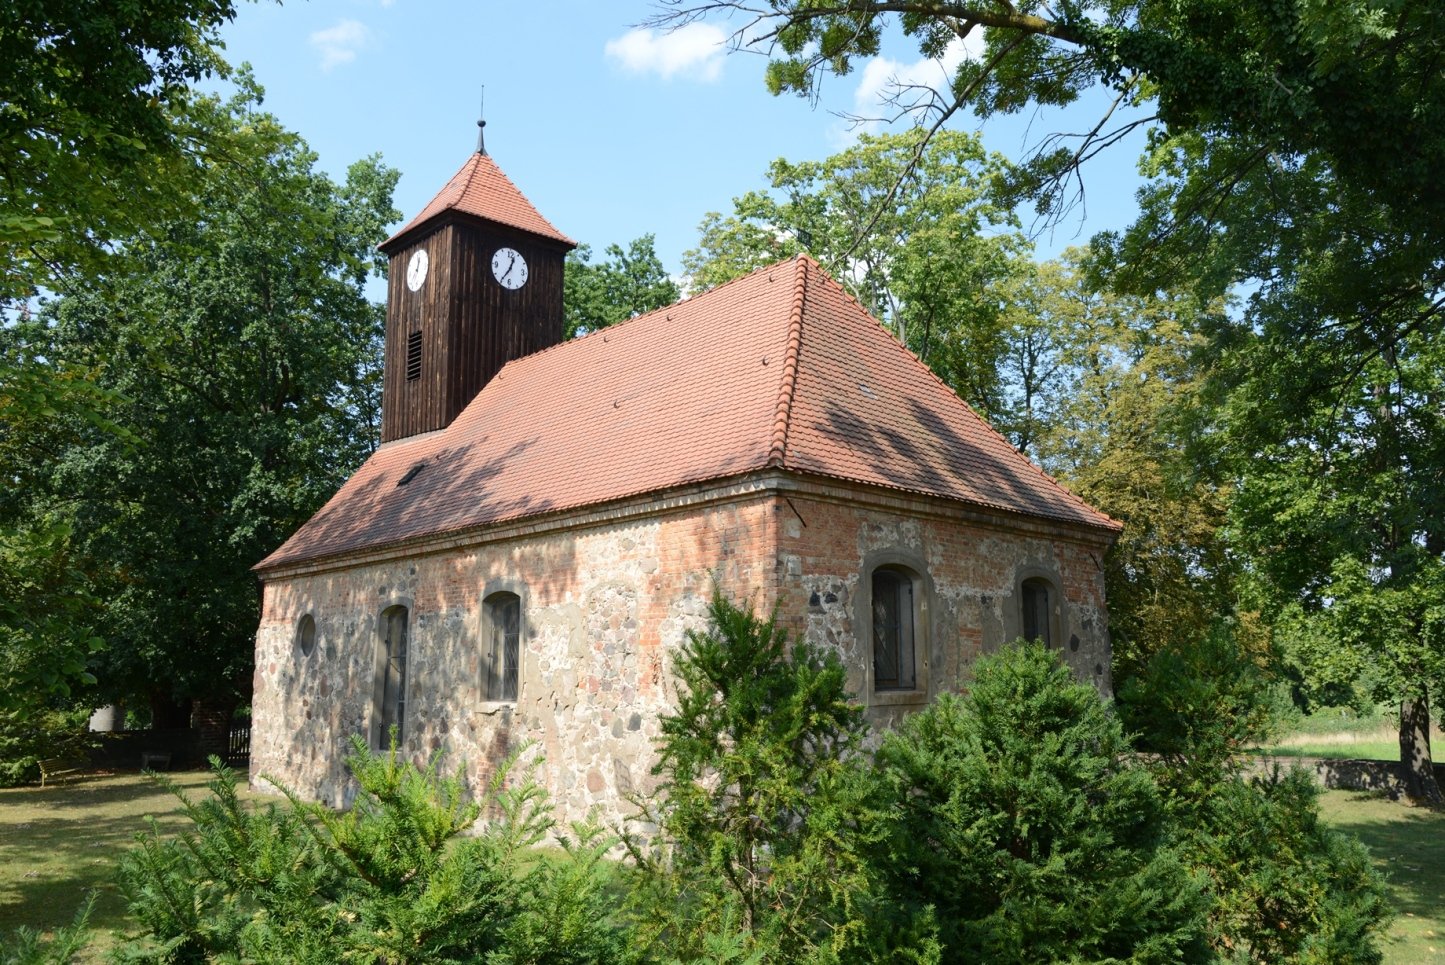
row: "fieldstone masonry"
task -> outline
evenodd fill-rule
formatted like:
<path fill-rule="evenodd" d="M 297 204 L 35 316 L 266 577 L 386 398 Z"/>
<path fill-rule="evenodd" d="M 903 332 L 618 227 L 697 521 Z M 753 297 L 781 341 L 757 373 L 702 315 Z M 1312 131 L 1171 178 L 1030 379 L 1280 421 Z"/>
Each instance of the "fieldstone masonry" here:
<path fill-rule="evenodd" d="M 257 643 L 253 698 L 252 781 L 271 776 L 308 797 L 343 807 L 356 793 L 343 764 L 353 734 L 379 742 L 375 686 L 381 613 L 398 604 L 410 612 L 402 752 L 421 763 L 436 753 L 444 770 L 462 769 L 471 788 L 481 789 L 507 755 L 526 745 L 563 821 L 594 815 L 613 822 L 629 811 L 625 795 L 651 791 L 659 719 L 676 701 L 672 662 L 689 629 L 703 629 L 712 585 L 761 609 L 776 605 L 787 630 L 838 652 L 849 669 L 849 682 L 876 727 L 888 727 L 938 693 L 966 688 L 975 659 L 1019 634 L 1021 581 L 1041 577 L 1060 591 L 1054 615 L 1055 638 L 1076 675 L 1109 692 L 1109 650 L 1101 561 L 1111 533 L 856 486 L 776 477 L 691 490 L 683 497 L 558 518 L 526 528 L 477 533 L 443 547 L 413 547 L 391 559 L 335 560 L 268 573 Z M 870 573 L 878 565 L 904 567 L 919 577 L 918 692 L 871 692 Z M 518 700 L 497 704 L 484 699 L 482 600 L 500 589 L 520 596 L 523 616 Z M 297 622 L 308 612 L 316 620 L 316 648 L 304 657 L 296 641 Z"/>

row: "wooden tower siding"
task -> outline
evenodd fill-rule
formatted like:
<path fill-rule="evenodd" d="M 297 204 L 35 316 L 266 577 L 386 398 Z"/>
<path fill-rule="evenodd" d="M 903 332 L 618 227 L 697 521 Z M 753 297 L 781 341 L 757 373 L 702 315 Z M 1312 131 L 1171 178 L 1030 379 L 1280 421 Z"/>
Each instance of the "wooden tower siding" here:
<path fill-rule="evenodd" d="M 561 342 L 563 331 L 563 275 L 566 247 L 518 230 L 462 215 L 452 215 L 442 224 L 391 254 L 383 390 L 382 443 L 446 427 L 506 362 Z M 526 258 L 530 277 L 520 290 L 508 290 L 496 282 L 491 270 L 491 258 L 500 247 L 513 247 Z M 412 253 L 423 246 L 428 250 L 429 270 L 421 290 L 413 293 L 405 284 L 405 272 Z M 422 331 L 421 377 L 411 382 L 406 379 L 408 334 Z"/>

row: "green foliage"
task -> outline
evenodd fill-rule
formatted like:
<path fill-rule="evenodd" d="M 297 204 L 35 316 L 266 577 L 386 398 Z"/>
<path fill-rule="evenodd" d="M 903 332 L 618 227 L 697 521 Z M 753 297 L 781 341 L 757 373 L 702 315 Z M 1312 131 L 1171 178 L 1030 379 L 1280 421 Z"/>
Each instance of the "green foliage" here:
<path fill-rule="evenodd" d="M 25 700 L 21 695 L 11 694 L 8 707 L 0 710 L 0 787 L 12 787 L 39 782 L 42 776 L 38 764 L 39 760 L 53 758 L 84 760 L 91 743 L 91 736 L 88 729 L 89 709 L 61 709 L 46 701 L 42 692 Z"/>
<path fill-rule="evenodd" d="M 1215 620 L 1238 610 L 1236 562 L 1228 555 L 1225 534 L 1230 490 L 1199 471 L 1208 436 L 1198 397 L 1209 372 L 1202 359 L 1206 330 L 1220 315 L 1219 305 L 1204 306 L 1188 294 L 1122 295 L 1098 288 L 1091 277 L 1092 251 L 1071 249 L 1058 261 L 1041 264 L 1019 280 L 1009 308 L 1014 381 L 1023 388 L 1012 422 L 1019 428 L 1015 435 L 1043 465 L 1084 498 L 1125 525 L 1122 534 L 1104 559 L 1116 682 L 1126 681 L 1160 648 L 1181 640 L 1198 640 Z"/>
<path fill-rule="evenodd" d="M 894 818 L 885 865 L 895 899 L 906 907 L 930 906 L 936 915 L 944 960 L 1004 962 L 1071 961 L 1203 961 L 1203 916 L 1208 903 L 1202 884 L 1168 843 L 1167 812 L 1148 770 L 1133 762 L 1121 727 L 1091 686 L 1076 682 L 1054 654 L 1039 645 L 1020 642 L 980 661 L 966 696 L 944 695 L 884 738 L 877 763 L 891 793 Z"/>
<path fill-rule="evenodd" d="M 671 961 L 830 962 L 871 940 L 865 919 L 871 882 L 860 850 L 868 838 L 868 786 L 849 759 L 863 736 L 863 718 L 844 690 L 844 670 L 836 656 L 805 644 L 789 645 L 786 632 L 714 591 L 708 632 L 690 631 L 675 668 L 681 685 L 677 713 L 663 718 L 657 768 L 664 778 L 658 799 L 638 802 L 644 811 L 627 844 L 642 873 L 633 901 L 640 945 Z"/>
<path fill-rule="evenodd" d="M 1384 881 L 1372 867 L 1368 853 L 1358 841 L 1325 827 L 1319 819 L 1318 791 L 1306 773 L 1296 771 L 1278 780 L 1230 778 L 1219 783 L 1204 801 L 1195 822 L 1185 822 L 1184 838 L 1190 862 L 1212 878 L 1211 942 L 1224 960 L 1278 963 L 1380 963 L 1378 939 L 1391 915 Z"/>
<path fill-rule="evenodd" d="M 86 669 L 88 657 L 103 644 L 94 631 L 99 609 L 74 544 L 72 526 L 65 510 L 32 510 L 32 498 L 43 487 L 66 449 L 87 436 L 105 436 L 124 447 L 128 435 L 108 417 L 118 398 L 94 385 L 93 372 L 80 366 L 58 364 L 44 357 L 47 333 L 41 324 L 22 318 L 0 327 L 0 714 L 37 710 L 52 699 L 70 697 L 73 687 L 95 682 Z"/>
<path fill-rule="evenodd" d="M 1384 887 L 1360 844 L 1320 825 L 1315 787 L 1302 771 L 1274 779 L 1247 778 L 1239 773 L 1239 752 L 1267 738 L 1275 715 L 1268 655 L 1248 652 L 1235 628 L 1220 625 L 1198 642 L 1181 641 L 1158 652 L 1121 693 L 1120 708 L 1165 792 L 1173 838 L 1190 866 L 1210 880 L 1209 941 L 1221 960 L 1252 962 L 1378 962 L 1377 939 L 1389 916 Z"/>
<path fill-rule="evenodd" d="M 196 98 L 190 108 L 226 151 L 212 160 L 192 199 L 200 216 L 166 223 L 161 231 L 126 238 L 126 272 L 78 282 L 47 308 L 31 336 L 57 383 L 81 372 L 103 404 L 104 425 L 76 411 L 27 420 L 18 428 L 13 447 L 21 453 L 44 453 L 44 462 L 24 464 L 33 484 L 1 504 L 19 529 L 53 517 L 69 527 L 66 559 L 77 559 L 85 591 L 106 603 L 89 621 L 74 621 L 111 645 L 91 662 L 103 699 L 237 697 L 249 686 L 258 591 L 250 569 L 316 510 L 374 446 L 379 419 L 381 308 L 365 299 L 365 280 L 382 268 L 374 247 L 395 215 L 389 200 L 397 175 L 372 158 L 353 165 L 343 185 L 330 181 L 303 142 L 256 108 L 251 90 L 232 101 Z"/>
<path fill-rule="evenodd" d="M 195 172 L 200 154 L 212 147 L 203 130 L 179 119 L 192 95 L 189 84 L 228 70 L 217 54 L 219 29 L 235 15 L 233 0 L 164 0 L 143 4 L 98 4 L 83 0 L 6 1 L 0 14 L 0 153 L 7 161 L 0 169 L 0 308 L 32 296 L 42 288 L 56 290 L 77 273 L 92 273 L 106 260 L 109 244 L 186 210 L 187 193 L 175 187 Z"/>
<path fill-rule="evenodd" d="M 288 793 L 287 803 L 248 810 L 235 797 L 236 776 L 217 762 L 210 798 L 197 802 L 180 795 L 195 828 L 170 842 L 147 836 L 122 860 L 119 882 L 142 932 L 122 953 L 128 961 L 209 961 L 332 962 L 340 960 L 399 962 L 585 963 L 621 961 L 624 956 L 622 934 L 608 919 L 602 858 L 612 843 L 592 827 L 579 825 L 562 858 L 540 861 L 534 851 L 553 827 L 540 789 L 526 773 L 513 780 L 512 761 L 499 770 L 483 802 L 468 800 L 459 779 L 401 761 L 395 751 L 379 756 L 355 738 L 349 764 L 361 790 L 353 809 L 339 815 Z M 484 811 L 496 816 L 465 837 Z"/>
<path fill-rule="evenodd" d="M 605 260 L 592 263 L 590 246 L 583 245 L 568 253 L 564 281 L 564 337 L 571 338 L 673 303 L 681 297 L 681 291 L 668 275 L 654 249 L 654 235 L 648 234 L 633 240 L 625 251 L 618 245 L 609 245 L 605 251 Z"/>
<path fill-rule="evenodd" d="M 78 910 L 71 924 L 55 929 L 48 940 L 31 928 L 21 927 L 5 940 L 0 942 L 0 965 L 71 965 L 88 946 L 90 937 L 88 928 L 97 893 L 91 892 Z"/>
<path fill-rule="evenodd" d="M 1137 747 L 1156 758 L 1161 782 L 1176 802 L 1207 800 L 1216 785 L 1232 776 L 1240 754 L 1267 741 L 1276 724 L 1270 654 L 1246 652 L 1247 633 L 1238 633 L 1235 626 L 1220 624 L 1198 639 L 1183 638 L 1172 642 L 1152 655 L 1146 664 L 1121 687 L 1117 706 L 1124 725 L 1134 734 Z"/>

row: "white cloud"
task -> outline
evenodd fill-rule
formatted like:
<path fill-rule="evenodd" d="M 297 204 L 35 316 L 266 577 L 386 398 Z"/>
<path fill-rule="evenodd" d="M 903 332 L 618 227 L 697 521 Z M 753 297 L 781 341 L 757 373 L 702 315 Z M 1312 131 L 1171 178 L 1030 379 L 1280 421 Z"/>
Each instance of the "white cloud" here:
<path fill-rule="evenodd" d="M 321 53 L 320 67 L 324 71 L 329 71 L 338 66 L 355 60 L 357 54 L 369 44 L 371 36 L 370 29 L 364 24 L 355 20 L 345 19 L 331 27 L 311 33 L 309 43 Z"/>
<path fill-rule="evenodd" d="M 952 40 L 938 59 L 925 58 L 909 63 L 878 57 L 871 58 L 859 72 L 859 81 L 854 93 L 854 114 L 861 118 L 892 118 L 902 104 L 909 104 L 926 98 L 926 91 L 909 91 L 909 86 L 923 86 L 946 92 L 956 70 L 965 59 L 974 60 L 981 55 L 983 47 L 981 31 L 976 30 L 965 40 Z M 882 125 L 876 119 L 858 126 L 858 130 L 875 131 Z M 894 94 L 899 96 L 901 104 L 888 103 L 887 98 Z"/>
<path fill-rule="evenodd" d="M 695 81 L 710 82 L 719 79 L 726 50 L 726 34 L 716 26 L 702 23 L 692 23 L 673 31 L 656 31 L 645 29 L 635 29 L 606 43 L 605 54 L 621 64 L 626 70 L 637 73 L 655 73 L 667 81 L 679 75 Z"/>

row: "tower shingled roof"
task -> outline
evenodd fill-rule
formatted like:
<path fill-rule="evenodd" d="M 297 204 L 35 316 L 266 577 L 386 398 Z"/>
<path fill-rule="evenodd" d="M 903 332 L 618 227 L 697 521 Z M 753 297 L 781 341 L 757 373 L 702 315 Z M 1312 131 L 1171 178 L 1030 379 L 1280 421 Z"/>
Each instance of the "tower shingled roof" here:
<path fill-rule="evenodd" d="M 538 212 L 489 155 L 479 152 L 473 154 L 434 198 L 406 225 L 380 245 L 384 252 L 414 230 L 432 219 L 449 211 L 456 211 L 526 231 L 561 243 L 569 247 L 576 247 L 576 243 L 562 233 Z"/>

